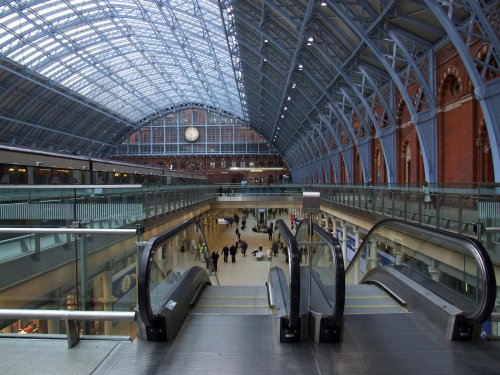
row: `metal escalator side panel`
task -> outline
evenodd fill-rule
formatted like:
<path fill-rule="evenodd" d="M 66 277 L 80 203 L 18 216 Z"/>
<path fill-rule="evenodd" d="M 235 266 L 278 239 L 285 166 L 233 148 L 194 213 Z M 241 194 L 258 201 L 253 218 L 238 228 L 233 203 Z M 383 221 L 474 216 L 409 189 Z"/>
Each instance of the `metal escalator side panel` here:
<path fill-rule="evenodd" d="M 460 310 L 456 323 L 465 326 L 477 325 L 488 319 L 493 309 L 496 297 L 496 284 L 493 266 L 490 258 L 481 243 L 471 238 L 438 229 L 394 219 L 386 219 L 376 224 L 367 234 L 346 271 L 346 282 L 355 283 L 368 281 L 376 275 L 372 270 L 382 267 L 389 267 L 398 273 L 407 277 L 426 290 L 429 295 L 434 295 L 445 301 L 446 306 L 453 305 Z"/>
<path fill-rule="evenodd" d="M 180 264 L 178 258 L 173 256 L 173 252 L 184 253 L 185 241 L 191 241 L 188 247 L 195 246 L 195 242 L 206 243 L 203 231 L 195 219 L 185 221 L 150 239 L 144 248 L 140 256 L 138 282 L 138 302 L 140 322 L 144 325 L 147 335 L 156 340 L 166 340 L 168 333 L 163 331 L 165 327 L 165 317 L 160 314 L 171 295 L 176 293 L 177 286 L 184 282 L 185 276 L 193 268 L 191 264 Z M 189 239 L 189 234 L 193 238 Z M 195 233 L 197 238 L 194 238 Z M 204 270 L 200 268 L 205 274 Z"/>
<path fill-rule="evenodd" d="M 300 247 L 298 251 L 310 248 L 301 266 L 301 273 L 302 299 L 307 299 L 307 307 L 315 321 L 314 330 L 315 342 L 337 342 L 341 340 L 345 302 L 345 282 L 344 261 L 339 241 L 322 228 L 306 219 L 298 226 L 296 237 Z"/>

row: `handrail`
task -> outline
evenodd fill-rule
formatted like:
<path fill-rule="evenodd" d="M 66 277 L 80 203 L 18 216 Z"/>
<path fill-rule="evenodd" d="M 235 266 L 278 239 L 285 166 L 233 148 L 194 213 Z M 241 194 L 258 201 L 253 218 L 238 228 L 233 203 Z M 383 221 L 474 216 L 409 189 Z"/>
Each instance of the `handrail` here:
<path fill-rule="evenodd" d="M 385 227 L 402 229 L 410 233 L 414 233 L 422 238 L 429 237 L 436 237 L 442 241 L 457 241 L 461 243 L 465 246 L 476 262 L 479 268 L 480 278 L 484 283 L 478 288 L 484 292 L 481 295 L 481 299 L 477 305 L 477 309 L 470 313 L 464 313 L 463 317 L 463 321 L 468 324 L 475 325 L 483 322 L 489 318 L 494 308 L 496 296 L 496 283 L 494 270 L 492 262 L 486 250 L 479 241 L 469 237 L 460 235 L 430 227 L 397 219 L 385 219 L 376 224 L 367 234 L 361 245 L 357 250 L 346 270 L 346 275 L 350 272 L 368 245 L 370 237 L 381 228 Z"/>
<path fill-rule="evenodd" d="M 85 320 L 89 321 L 96 320 L 132 320 L 136 318 L 136 312 L 132 311 L 99 311 L 77 310 L 50 310 L 28 309 L 0 309 L 0 318 L 11 319 L 37 319 L 48 320 L 52 319 L 65 320 Z"/>
<path fill-rule="evenodd" d="M 41 234 L 83 234 L 138 234 L 139 229 L 122 229 L 102 228 L 104 229 L 96 228 L 62 228 L 58 227 L 54 228 L 31 228 L 23 227 L 15 228 L 9 227 L 11 228 L 0 228 L 0 234 L 5 233 L 23 233 L 34 234 L 32 233 Z"/>
<path fill-rule="evenodd" d="M 150 286 L 150 281 L 152 261 L 160 245 L 170 238 L 178 234 L 188 227 L 193 224 L 199 225 L 196 219 L 190 219 L 182 222 L 169 229 L 158 236 L 149 239 L 141 255 L 139 262 L 138 289 L 138 298 L 139 312 L 142 322 L 147 326 L 152 326 L 156 324 L 160 318 L 157 314 L 154 314 L 151 307 Z"/>
<path fill-rule="evenodd" d="M 294 330 L 299 328 L 300 300 L 300 275 L 299 252 L 297 241 L 285 222 L 281 219 L 276 221 L 275 227 L 283 236 L 287 243 L 288 254 L 289 258 L 289 267 L 290 279 L 289 298 L 288 321 L 289 328 Z"/>

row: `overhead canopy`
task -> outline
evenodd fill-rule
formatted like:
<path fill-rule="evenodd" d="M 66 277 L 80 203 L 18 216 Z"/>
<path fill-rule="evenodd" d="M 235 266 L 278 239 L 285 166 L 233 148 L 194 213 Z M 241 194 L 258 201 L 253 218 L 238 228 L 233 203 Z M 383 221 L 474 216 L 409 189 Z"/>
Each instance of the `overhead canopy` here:
<path fill-rule="evenodd" d="M 499 8 L 496 1 L 365 0 L 351 1 L 263 0 L 102 0 L 50 0 L 46 1 L 4 1 L 0 7 L 0 142 L 42 146 L 53 145 L 72 151 L 109 155 L 130 134 L 149 120 L 173 108 L 194 103 L 221 110 L 245 121 L 273 144 L 293 169 L 328 155 L 341 153 L 346 166 L 352 165 L 352 154 L 345 151 L 356 147 L 364 165 L 369 164 L 369 138 L 380 137 L 390 181 L 395 168 L 395 142 L 390 136 L 396 129 L 397 97 L 401 99 L 418 129 L 426 171 L 436 170 L 437 166 L 430 165 L 436 157 L 435 135 L 419 127 L 433 121 L 437 108 L 434 52 L 449 42 L 460 56 L 475 88 L 481 91 L 489 77 L 486 71 L 498 72 L 499 60 L 498 25 L 493 24 Z M 475 56 L 470 47 L 476 41 L 492 44 L 485 58 Z M 494 115 L 483 105 L 491 137 L 495 138 Z"/>
<path fill-rule="evenodd" d="M 2 94 L 3 123 L 7 122 L 10 130 L 1 137 L 4 142 L 42 146 L 51 144 L 63 149 L 106 153 L 114 145 L 123 141 L 125 135 L 149 119 L 170 108 L 188 103 L 198 103 L 242 117 L 243 111 L 227 38 L 218 2 L 213 0 L 187 1 L 183 0 L 139 1 L 50 0 L 46 1 L 7 1 L 0 5 L 0 42 L 1 62 L 0 81 L 5 90 Z M 46 139 L 39 139 L 43 133 Z M 42 104 L 51 108 L 42 108 Z"/>

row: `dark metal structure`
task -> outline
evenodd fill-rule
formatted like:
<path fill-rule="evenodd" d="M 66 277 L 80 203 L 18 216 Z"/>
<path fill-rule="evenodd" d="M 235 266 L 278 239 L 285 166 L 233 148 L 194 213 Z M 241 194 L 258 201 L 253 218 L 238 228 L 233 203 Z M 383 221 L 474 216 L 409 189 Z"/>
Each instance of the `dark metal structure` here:
<path fill-rule="evenodd" d="M 264 136 L 287 161 L 296 181 L 310 181 L 325 171 L 328 181 L 339 181 L 338 173 L 332 177 L 330 170 L 340 170 L 340 162 L 345 164 L 348 182 L 352 181 L 353 147 L 359 154 L 364 181 L 370 181 L 370 139 L 375 136 L 380 141 L 389 183 L 395 182 L 397 168 L 396 129 L 397 97 L 401 98 L 409 112 L 420 142 L 426 179 L 432 182 L 438 179 L 437 130 L 437 96 L 434 54 L 442 46 L 451 45 L 459 56 L 467 72 L 484 117 L 490 141 L 496 182 L 500 177 L 500 109 L 497 105 L 500 94 L 499 2 L 492 0 L 402 0 L 318 1 L 314 0 L 208 0 L 92 1 L 88 0 L 32 1 L 4 1 L 0 5 L 0 141 L 4 143 L 104 156 L 112 155 L 118 144 L 148 121 L 187 103 L 199 103 L 238 117 Z"/>

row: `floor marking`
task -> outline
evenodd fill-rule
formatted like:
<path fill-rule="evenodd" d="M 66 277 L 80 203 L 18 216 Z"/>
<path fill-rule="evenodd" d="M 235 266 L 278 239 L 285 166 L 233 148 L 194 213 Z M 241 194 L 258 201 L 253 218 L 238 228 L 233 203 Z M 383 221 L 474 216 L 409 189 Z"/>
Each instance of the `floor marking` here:
<path fill-rule="evenodd" d="M 248 305 L 215 305 L 201 304 L 197 304 L 195 307 L 195 308 L 200 307 L 209 307 L 228 308 L 269 308 L 269 305 L 254 306 Z"/>
<path fill-rule="evenodd" d="M 404 309 L 401 305 L 397 304 L 393 304 L 391 305 L 366 305 L 352 306 L 346 305 L 345 308 L 386 308 L 399 307 L 402 309 Z"/>
<path fill-rule="evenodd" d="M 206 295 L 200 298 L 203 299 L 267 299 L 267 296 L 258 297 L 244 296 L 214 296 Z"/>
<path fill-rule="evenodd" d="M 385 298 L 390 299 L 390 297 L 382 295 L 378 296 L 347 296 L 344 298 L 349 299 L 380 299 Z"/>

